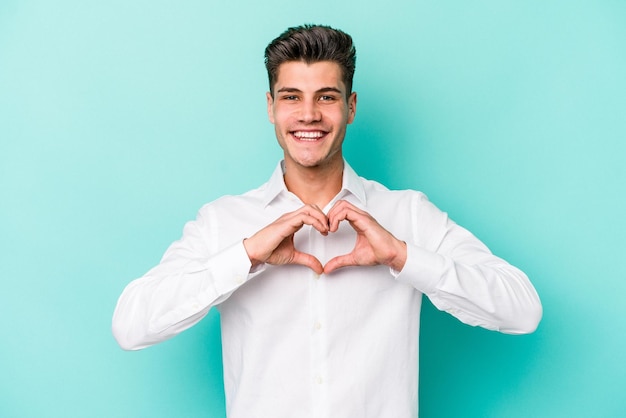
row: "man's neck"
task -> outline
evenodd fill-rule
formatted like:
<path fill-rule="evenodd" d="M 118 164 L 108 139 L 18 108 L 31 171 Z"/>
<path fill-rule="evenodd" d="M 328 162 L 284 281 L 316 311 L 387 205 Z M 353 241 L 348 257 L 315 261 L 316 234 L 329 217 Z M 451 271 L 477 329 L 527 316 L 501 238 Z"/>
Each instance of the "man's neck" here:
<path fill-rule="evenodd" d="M 284 180 L 288 190 L 298 196 L 303 203 L 317 205 L 321 210 L 338 194 L 342 187 L 343 175 L 343 158 L 337 163 L 331 165 L 315 167 L 303 167 L 290 164 L 286 160 Z"/>

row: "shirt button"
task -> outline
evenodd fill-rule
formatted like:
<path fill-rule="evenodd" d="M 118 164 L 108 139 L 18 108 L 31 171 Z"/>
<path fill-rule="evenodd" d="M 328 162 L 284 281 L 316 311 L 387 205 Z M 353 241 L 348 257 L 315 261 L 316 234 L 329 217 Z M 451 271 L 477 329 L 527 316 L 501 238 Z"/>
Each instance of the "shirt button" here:
<path fill-rule="evenodd" d="M 314 326 L 315 330 L 320 330 L 322 326 L 320 322 L 318 321 L 316 322 L 315 322 Z"/>
<path fill-rule="evenodd" d="M 320 279 L 320 275 L 316 273 L 312 273 L 314 274 L 314 277 L 316 280 Z"/>
<path fill-rule="evenodd" d="M 235 282 L 238 284 L 242 284 L 244 281 L 243 277 L 239 275 L 235 276 Z"/>
<path fill-rule="evenodd" d="M 323 380 L 321 376 L 317 376 L 315 380 L 315 382 L 319 385 L 321 385 L 323 382 Z"/>

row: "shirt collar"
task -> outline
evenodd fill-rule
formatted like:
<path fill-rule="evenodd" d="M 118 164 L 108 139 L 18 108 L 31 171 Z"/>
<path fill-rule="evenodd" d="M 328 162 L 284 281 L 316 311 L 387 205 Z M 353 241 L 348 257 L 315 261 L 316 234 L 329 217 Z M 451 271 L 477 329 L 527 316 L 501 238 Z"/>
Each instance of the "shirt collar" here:
<path fill-rule="evenodd" d="M 344 159 L 344 166 L 342 184 L 342 189 L 337 196 L 342 198 L 349 194 L 357 198 L 361 204 L 365 206 L 366 202 L 366 193 L 361 179 L 348 163 Z M 282 159 L 278 164 L 272 175 L 267 183 L 263 201 L 263 205 L 266 206 L 272 202 L 280 193 L 289 193 L 284 182 L 285 163 Z"/>

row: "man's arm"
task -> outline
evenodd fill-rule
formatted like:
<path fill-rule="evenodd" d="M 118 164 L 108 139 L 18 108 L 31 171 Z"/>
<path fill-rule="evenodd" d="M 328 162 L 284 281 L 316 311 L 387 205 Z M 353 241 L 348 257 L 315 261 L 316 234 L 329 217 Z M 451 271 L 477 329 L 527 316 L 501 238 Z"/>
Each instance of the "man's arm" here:
<path fill-rule="evenodd" d="M 293 235 L 305 225 L 311 225 L 324 235 L 328 232 L 327 218 L 317 207 L 308 205 L 296 211 L 284 215 L 249 238 L 240 240 L 229 246 L 216 251 L 221 245 L 215 241 L 209 219 L 215 218 L 210 205 L 201 210 L 196 220 L 186 225 L 181 239 L 170 246 L 163 257 L 160 264 L 152 269 L 141 278 L 130 283 L 124 290 L 118 301 L 113 317 L 112 329 L 114 336 L 122 348 L 129 350 L 137 350 L 169 339 L 200 321 L 212 307 L 224 301 L 239 287 L 263 270 L 263 264 L 299 264 L 307 266 L 320 274 L 324 268 L 314 256 L 298 252 L 293 245 Z"/>
<path fill-rule="evenodd" d="M 535 330 L 542 316 L 542 307 L 537 293 L 525 274 L 505 261 L 493 255 L 488 248 L 468 231 L 450 220 L 421 194 L 416 194 L 417 201 L 411 207 L 412 231 L 420 231 L 421 236 L 408 243 L 399 240 L 383 227 L 369 214 L 344 201 L 338 202 L 329 212 L 330 233 L 337 230 L 339 222 L 347 220 L 357 232 L 357 240 L 353 252 L 331 259 L 324 268 L 326 274 L 338 268 L 353 265 L 371 265 L 382 264 L 390 266 L 396 275 L 396 279 L 410 284 L 418 290 L 427 295 L 440 310 L 445 310 L 465 323 L 511 334 L 529 333 Z"/>
<path fill-rule="evenodd" d="M 150 270 L 142 277 L 128 284 L 119 298 L 113 316 L 112 327 L 113 335 L 122 348 L 128 350 L 141 349 L 169 339 L 200 321 L 208 312 L 211 307 L 220 303 L 229 297 L 231 293 L 248 279 L 251 265 L 242 242 L 237 242 L 225 248 L 219 248 L 212 235 L 213 227 L 211 220 L 214 216 L 213 209 L 208 205 L 200 211 L 196 220 L 186 224 L 181 239 L 173 243 L 166 251 L 159 264 Z"/>

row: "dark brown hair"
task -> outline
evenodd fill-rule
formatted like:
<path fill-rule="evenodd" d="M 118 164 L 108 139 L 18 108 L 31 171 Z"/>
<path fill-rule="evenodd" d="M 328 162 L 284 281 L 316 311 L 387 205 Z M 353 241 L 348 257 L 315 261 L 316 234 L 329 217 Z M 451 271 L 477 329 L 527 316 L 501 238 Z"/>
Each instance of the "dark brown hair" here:
<path fill-rule="evenodd" d="M 277 80 L 279 66 L 284 62 L 295 61 L 303 61 L 308 64 L 321 61 L 331 61 L 337 63 L 342 71 L 342 79 L 347 90 L 345 94 L 349 95 L 352 91 L 352 83 L 356 61 L 356 52 L 351 36 L 340 30 L 331 28 L 330 26 L 305 24 L 301 26 L 289 28 L 267 46 L 265 50 L 265 65 L 268 73 L 270 92 L 274 95 L 274 85 Z"/>

